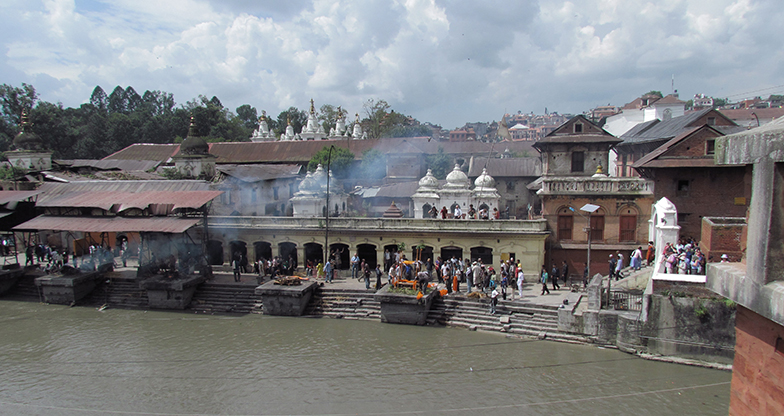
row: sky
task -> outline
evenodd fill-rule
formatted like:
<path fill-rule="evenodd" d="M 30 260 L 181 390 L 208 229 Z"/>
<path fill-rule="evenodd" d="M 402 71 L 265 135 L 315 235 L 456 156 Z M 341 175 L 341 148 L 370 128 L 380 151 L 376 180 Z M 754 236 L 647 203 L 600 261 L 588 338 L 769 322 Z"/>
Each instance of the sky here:
<path fill-rule="evenodd" d="M 218 97 L 230 110 L 246 103 L 273 116 L 291 106 L 307 110 L 311 97 L 317 106 L 331 104 L 361 115 L 367 99 L 386 100 L 394 110 L 451 130 L 468 122 L 499 120 L 504 113 L 580 113 L 600 105 L 622 105 L 651 90 L 673 93 L 673 85 L 684 101 L 698 93 L 733 100 L 784 93 L 784 46 L 778 24 L 784 21 L 784 8 L 779 0 L 591 0 L 571 1 L 345 0 L 3 0 L 0 4 L 0 84 L 33 84 L 43 100 L 74 107 L 86 102 L 97 84 L 109 93 L 117 86 L 132 86 L 140 95 L 146 90 L 170 91 L 180 105 L 201 95 Z"/>

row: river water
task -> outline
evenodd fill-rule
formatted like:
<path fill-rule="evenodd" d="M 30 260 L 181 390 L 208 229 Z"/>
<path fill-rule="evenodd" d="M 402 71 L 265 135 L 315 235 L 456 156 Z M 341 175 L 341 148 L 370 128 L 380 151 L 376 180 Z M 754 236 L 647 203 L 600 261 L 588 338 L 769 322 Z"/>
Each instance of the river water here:
<path fill-rule="evenodd" d="M 550 415 L 708 415 L 727 414 L 731 372 L 649 361 L 614 350 L 536 340 L 509 339 L 501 335 L 446 328 L 400 326 L 369 321 L 272 317 L 256 315 L 234 317 L 198 315 L 179 312 L 153 312 L 56 306 L 3 300 L 0 304 L 0 415 L 333 415 L 337 414 Z"/>

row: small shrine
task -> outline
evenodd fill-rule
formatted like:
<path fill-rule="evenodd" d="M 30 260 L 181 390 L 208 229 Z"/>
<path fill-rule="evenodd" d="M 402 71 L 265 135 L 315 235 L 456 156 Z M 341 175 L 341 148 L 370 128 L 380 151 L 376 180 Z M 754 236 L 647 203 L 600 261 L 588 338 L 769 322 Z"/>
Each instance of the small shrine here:
<path fill-rule="evenodd" d="M 481 218 L 480 213 L 484 213 L 486 218 L 492 218 L 492 212 L 499 207 L 500 197 L 495 186 L 495 181 L 487 172 L 486 167 L 482 173 L 474 182 L 474 188 L 471 190 L 471 182 L 466 174 L 461 170 L 459 166 L 455 165 L 454 169 L 447 175 L 445 184 L 439 189 L 437 180 L 430 170 L 419 182 L 419 186 L 412 198 L 414 205 L 414 218 L 428 218 L 430 209 L 434 206 L 440 214 L 441 208 L 446 207 L 451 218 L 458 206 L 467 219 Z M 475 215 L 470 215 L 471 207 L 474 207 Z"/>
<path fill-rule="evenodd" d="M 254 142 L 275 141 L 275 136 L 269 129 L 269 124 L 268 126 L 266 111 L 262 110 L 262 115 L 259 119 L 259 126 L 253 133 L 251 137 L 251 141 Z"/>
<path fill-rule="evenodd" d="M 45 145 L 43 141 L 37 134 L 32 131 L 32 123 L 30 123 L 27 110 L 23 110 L 21 117 L 21 131 L 15 138 L 13 142 L 15 150 L 6 152 L 5 154 L 10 164 L 16 168 L 28 171 L 39 171 L 50 170 L 52 167 L 52 151 L 45 150 Z"/>
<path fill-rule="evenodd" d="M 320 163 L 313 173 L 307 173 L 306 177 L 300 182 L 299 189 L 291 199 L 294 217 L 321 217 L 326 216 L 327 174 Z M 347 207 L 348 197 L 342 189 L 342 184 L 335 180 L 330 170 L 329 175 L 329 194 L 330 216 L 338 216 L 345 212 Z"/>
<path fill-rule="evenodd" d="M 215 173 L 215 162 L 217 157 L 209 153 L 209 144 L 197 133 L 193 117 L 191 117 L 190 125 L 188 135 L 180 146 L 180 151 L 171 158 L 174 160 L 176 170 L 186 178 L 195 179 L 210 179 L 214 177 Z"/>

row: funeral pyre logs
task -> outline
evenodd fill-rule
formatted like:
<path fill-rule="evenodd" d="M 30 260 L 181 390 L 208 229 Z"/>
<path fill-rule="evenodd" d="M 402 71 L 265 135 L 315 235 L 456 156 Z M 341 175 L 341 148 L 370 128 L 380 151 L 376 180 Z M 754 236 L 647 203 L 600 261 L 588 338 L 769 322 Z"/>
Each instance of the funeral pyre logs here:
<path fill-rule="evenodd" d="M 310 279 L 296 276 L 284 276 L 274 280 L 274 284 L 277 285 L 290 286 L 301 285 L 303 280 L 307 281 Z"/>

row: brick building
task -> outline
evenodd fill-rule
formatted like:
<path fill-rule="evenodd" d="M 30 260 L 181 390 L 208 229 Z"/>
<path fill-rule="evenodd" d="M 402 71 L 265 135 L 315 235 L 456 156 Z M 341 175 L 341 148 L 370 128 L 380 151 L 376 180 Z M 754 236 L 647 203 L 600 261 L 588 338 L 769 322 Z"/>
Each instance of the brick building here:
<path fill-rule="evenodd" d="M 621 178 L 608 176 L 601 171 L 607 166 L 610 150 L 621 141 L 581 115 L 571 119 L 533 146 L 541 153 L 543 175 L 530 188 L 536 188 L 542 204 L 542 213 L 551 232 L 547 242 L 547 267 L 567 261 L 573 275 L 581 276 L 587 262 L 588 232 L 590 228 L 591 250 L 591 272 L 608 272 L 608 255 L 622 252 L 627 260 L 630 251 L 648 242 L 648 222 L 653 202 L 653 183 L 645 179 L 634 177 Z M 589 217 L 580 211 L 580 207 L 588 203 L 600 206 Z"/>
<path fill-rule="evenodd" d="M 702 217 L 741 217 L 745 215 L 747 204 L 750 198 L 751 168 L 744 166 L 717 165 L 714 163 L 715 141 L 724 134 L 712 126 L 695 121 L 692 128 L 685 129 L 679 134 L 641 158 L 631 166 L 641 177 L 655 181 L 655 200 L 665 197 L 678 206 L 678 223 L 681 227 L 680 237 L 701 239 Z"/>

